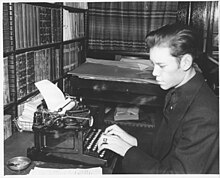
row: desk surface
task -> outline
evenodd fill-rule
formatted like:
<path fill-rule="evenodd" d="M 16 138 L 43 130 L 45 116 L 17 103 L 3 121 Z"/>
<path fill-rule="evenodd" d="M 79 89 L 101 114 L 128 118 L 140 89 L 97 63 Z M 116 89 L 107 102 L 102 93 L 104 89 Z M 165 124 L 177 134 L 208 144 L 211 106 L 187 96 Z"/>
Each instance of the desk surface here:
<path fill-rule="evenodd" d="M 7 165 L 6 166 L 8 160 L 14 157 L 21 156 L 27 156 L 27 148 L 33 147 L 34 145 L 34 133 L 32 132 L 16 132 L 10 137 L 6 140 L 4 142 L 4 175 L 27 175 L 35 165 L 39 163 L 40 162 L 32 162 L 30 166 L 25 170 L 21 171 L 13 171 L 8 168 Z M 57 168 L 67 168 L 67 166 L 68 165 L 53 163 L 47 164 L 49 165 L 42 164 L 42 167 L 53 167 L 53 166 Z M 108 169 L 103 168 L 103 172 L 104 174 L 108 174 L 113 173 Z M 75 168 L 78 166 L 72 164 L 68 166 L 68 168 Z"/>
<path fill-rule="evenodd" d="M 30 170 L 34 165 L 34 163 L 27 169 L 23 171 L 18 172 L 10 170 L 7 166 L 6 164 L 8 160 L 14 157 L 19 156 L 27 156 L 27 148 L 30 147 L 34 146 L 34 141 L 33 143 L 34 137 L 33 133 L 29 132 L 16 132 L 10 137 L 4 141 L 4 175 L 15 175 L 19 174 L 23 175 L 28 174 Z"/>

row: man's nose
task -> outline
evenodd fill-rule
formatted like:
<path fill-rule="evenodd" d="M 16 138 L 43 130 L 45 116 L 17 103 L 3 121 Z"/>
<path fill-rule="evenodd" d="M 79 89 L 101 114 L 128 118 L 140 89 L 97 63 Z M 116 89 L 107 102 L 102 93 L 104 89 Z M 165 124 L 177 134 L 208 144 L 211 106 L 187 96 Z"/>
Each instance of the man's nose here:
<path fill-rule="evenodd" d="M 159 74 L 159 66 L 158 68 L 155 64 L 152 74 L 154 76 L 158 76 Z"/>

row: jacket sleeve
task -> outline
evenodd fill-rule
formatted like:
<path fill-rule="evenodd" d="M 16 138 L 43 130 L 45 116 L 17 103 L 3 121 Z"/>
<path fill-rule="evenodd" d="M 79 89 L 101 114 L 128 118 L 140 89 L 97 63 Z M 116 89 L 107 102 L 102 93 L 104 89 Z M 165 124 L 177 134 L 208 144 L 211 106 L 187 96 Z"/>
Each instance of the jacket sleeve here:
<path fill-rule="evenodd" d="M 217 165 L 215 171 L 219 170 L 218 169 L 218 160 L 216 164 L 216 160 L 218 159 L 218 151 L 219 147 L 218 142 L 218 124 L 215 119 L 212 118 L 214 117 L 210 112 L 206 111 L 202 118 L 198 116 L 193 116 L 182 124 L 182 133 L 178 142 L 173 148 L 173 150 L 165 157 L 166 161 L 162 160 L 158 160 L 152 157 L 141 150 L 137 147 L 133 147 L 128 150 L 123 159 L 122 164 L 123 171 L 127 173 L 143 173 L 148 174 L 183 173 L 198 173 L 206 173 L 210 171 L 209 169 L 215 164 Z"/>

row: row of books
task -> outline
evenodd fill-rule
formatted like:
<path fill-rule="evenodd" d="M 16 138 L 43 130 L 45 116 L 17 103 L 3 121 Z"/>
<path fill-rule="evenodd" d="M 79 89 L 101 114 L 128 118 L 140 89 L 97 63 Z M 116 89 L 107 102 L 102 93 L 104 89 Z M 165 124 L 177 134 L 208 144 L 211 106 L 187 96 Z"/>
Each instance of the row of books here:
<path fill-rule="evenodd" d="M 34 83 L 41 80 L 46 79 L 52 80 L 60 77 L 60 67 L 59 63 L 60 57 L 60 49 L 52 48 L 47 48 L 41 50 L 28 52 L 20 54 L 19 53 L 16 57 L 17 85 L 17 98 L 19 99 L 36 90 Z M 55 75 L 50 75 L 53 74 Z"/>
<path fill-rule="evenodd" d="M 16 64 L 17 98 L 20 99 L 30 93 L 36 90 L 34 83 L 41 80 L 45 79 L 54 80 L 59 78 L 61 74 L 60 66 L 60 62 L 61 52 L 59 48 L 51 47 L 53 48 L 48 48 L 36 51 L 32 51 L 16 55 Z M 71 44 L 64 45 L 63 68 L 64 74 L 71 70 L 77 67 L 82 56 L 82 45 L 79 41 Z M 4 60 L 4 105 L 10 103 L 10 95 L 9 90 L 10 92 L 9 81 L 9 70 L 11 66 L 8 61 L 9 57 L 5 57 Z"/>
<path fill-rule="evenodd" d="M 20 49 L 30 47 L 46 44 L 57 42 L 61 41 L 61 10 L 56 8 L 44 7 L 29 4 L 23 3 L 14 3 L 14 7 L 15 27 L 15 35 L 16 49 Z"/>
<path fill-rule="evenodd" d="M 46 44 L 53 43 L 61 41 L 61 30 L 62 26 L 61 19 L 61 10 L 56 8 L 47 7 L 43 7 L 24 3 L 14 3 L 14 16 L 15 22 L 14 20 L 15 30 L 15 41 L 16 49 L 20 49 L 30 47 Z M 63 40 L 70 40 L 78 37 L 82 37 L 85 35 L 84 22 L 84 13 L 72 13 L 64 9 L 63 12 Z M 10 40 L 10 12 L 9 7 L 10 9 L 9 3 L 3 3 L 3 43 L 4 52 L 8 52 L 12 50 L 12 40 Z M 87 2 L 79 2 L 75 3 L 67 2 L 64 5 L 72 7 L 87 9 L 88 7 Z"/>
<path fill-rule="evenodd" d="M 66 6 L 77 8 L 86 9 L 88 9 L 88 2 L 64 2 L 63 5 Z"/>
<path fill-rule="evenodd" d="M 72 43 L 65 45 L 64 45 L 63 62 L 63 69 L 64 73 L 66 73 L 71 70 L 72 70 L 77 67 L 78 67 L 79 63 L 79 61 L 81 57 L 80 53 L 82 52 L 82 47 L 80 42 L 74 42 L 76 43 Z"/>
<path fill-rule="evenodd" d="M 64 9 L 63 12 L 63 39 L 64 41 L 69 40 L 80 37 L 83 37 L 85 35 L 84 22 L 84 13 L 72 13 L 67 10 Z"/>

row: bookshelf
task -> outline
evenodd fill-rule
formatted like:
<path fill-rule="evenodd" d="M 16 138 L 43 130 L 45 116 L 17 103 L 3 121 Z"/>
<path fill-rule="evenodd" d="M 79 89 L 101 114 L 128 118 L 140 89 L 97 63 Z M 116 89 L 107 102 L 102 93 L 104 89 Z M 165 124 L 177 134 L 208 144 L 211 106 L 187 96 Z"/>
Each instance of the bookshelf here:
<path fill-rule="evenodd" d="M 86 54 L 87 32 L 86 26 L 87 22 L 87 2 L 39 3 L 21 3 L 3 3 L 3 47 L 4 69 L 4 95 L 3 99 L 4 109 L 4 115 L 10 115 L 11 117 L 12 130 L 16 131 L 15 125 L 12 121 L 17 119 L 26 100 L 38 94 L 38 91 L 34 84 L 35 82 L 46 79 L 58 84 L 58 87 L 65 93 L 68 88 L 68 83 L 66 77 L 67 72 L 77 67 L 85 61 Z"/>

